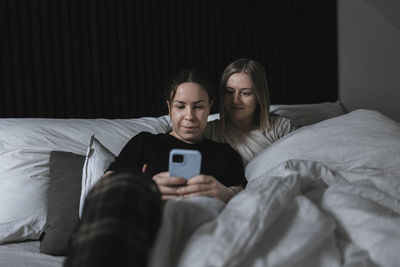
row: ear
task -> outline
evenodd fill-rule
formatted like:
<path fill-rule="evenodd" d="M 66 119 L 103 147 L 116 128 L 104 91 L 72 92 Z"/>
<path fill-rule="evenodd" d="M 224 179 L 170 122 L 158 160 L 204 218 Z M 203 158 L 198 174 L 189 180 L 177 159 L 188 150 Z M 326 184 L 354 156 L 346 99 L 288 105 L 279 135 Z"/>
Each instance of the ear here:
<path fill-rule="evenodd" d="M 169 100 L 166 100 L 166 101 L 168 108 L 168 113 L 170 116 L 171 112 L 171 105 Z"/>
<path fill-rule="evenodd" d="M 210 108 L 210 112 L 213 105 L 214 101 L 212 99 L 209 104 Z"/>

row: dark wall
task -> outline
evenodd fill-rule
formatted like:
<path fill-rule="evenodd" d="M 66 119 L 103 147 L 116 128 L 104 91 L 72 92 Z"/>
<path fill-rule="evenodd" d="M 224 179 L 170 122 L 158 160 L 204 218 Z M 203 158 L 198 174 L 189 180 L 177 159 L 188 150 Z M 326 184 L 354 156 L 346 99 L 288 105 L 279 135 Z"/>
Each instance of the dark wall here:
<path fill-rule="evenodd" d="M 313 103 L 337 100 L 336 1 L 307 0 L 251 1 L 223 0 L 34 0 L 0 0 L 0 117 L 87 117 L 122 118 L 161 115 L 165 113 L 164 102 L 161 97 L 163 88 L 176 72 L 184 68 L 199 68 L 217 84 L 219 76 L 226 65 L 238 57 L 247 57 L 259 60 L 267 69 L 271 92 L 272 103 L 277 104 Z"/>

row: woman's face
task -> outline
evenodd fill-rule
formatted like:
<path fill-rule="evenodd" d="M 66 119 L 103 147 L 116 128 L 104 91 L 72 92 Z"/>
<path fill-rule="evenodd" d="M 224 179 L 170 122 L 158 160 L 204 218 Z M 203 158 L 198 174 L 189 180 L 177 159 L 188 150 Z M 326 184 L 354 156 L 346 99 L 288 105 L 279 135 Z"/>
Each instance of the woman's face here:
<path fill-rule="evenodd" d="M 245 72 L 239 72 L 241 73 L 236 73 L 230 76 L 227 82 L 225 90 L 224 99 L 224 103 L 228 118 L 233 123 L 237 122 L 246 123 L 250 125 L 252 122 L 255 110 L 257 105 L 257 101 L 256 97 L 252 88 L 253 83 L 251 78 Z"/>
<path fill-rule="evenodd" d="M 187 82 L 179 85 L 177 88 L 175 96 L 171 103 L 167 101 L 170 117 L 172 122 L 173 130 L 171 134 L 177 138 L 187 143 L 196 143 L 202 140 L 203 136 L 203 132 L 206 126 L 212 103 L 210 103 L 208 93 L 198 83 Z"/>

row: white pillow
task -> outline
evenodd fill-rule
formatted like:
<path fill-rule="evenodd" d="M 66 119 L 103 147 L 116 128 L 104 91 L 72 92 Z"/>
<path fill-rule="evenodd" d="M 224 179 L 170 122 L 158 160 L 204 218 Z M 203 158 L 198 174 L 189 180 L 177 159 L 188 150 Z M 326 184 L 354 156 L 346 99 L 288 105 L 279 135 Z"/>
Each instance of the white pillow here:
<path fill-rule="evenodd" d="M 400 124 L 392 120 L 376 111 L 368 110 L 357 110 L 345 115 L 323 121 L 313 125 L 303 127 L 295 131 L 284 137 L 265 149 L 249 162 L 246 168 L 246 178 L 250 181 L 257 178 L 262 177 L 270 170 L 279 164 L 288 160 L 307 160 L 319 162 L 323 164 L 334 171 L 365 171 L 383 173 L 391 176 L 400 177 Z"/>
<path fill-rule="evenodd" d="M 0 153 L 0 244 L 14 241 L 32 239 L 38 239 L 46 222 L 46 197 L 48 182 L 48 175 L 34 168 L 48 163 L 48 155 L 45 154 L 41 157 L 34 158 L 31 153 L 35 153 L 38 151 L 33 151 L 29 149 L 22 149 L 18 150 L 10 150 L 6 151 L 2 150 Z M 22 176 L 14 180 L 8 178 L 18 177 L 27 168 L 34 170 L 30 176 Z M 26 165 L 18 166 L 18 161 L 20 157 L 27 157 Z"/>
<path fill-rule="evenodd" d="M 85 199 L 87 195 L 90 190 L 94 185 L 101 177 L 115 158 L 115 155 L 111 152 L 93 135 L 92 135 L 90 139 L 89 146 L 87 150 L 86 158 L 84 164 L 82 174 L 82 184 L 80 201 L 79 210 L 79 217 L 81 217 L 84 205 Z"/>
<path fill-rule="evenodd" d="M 280 116 L 285 117 L 290 119 L 292 124 L 297 128 L 317 123 L 324 120 L 345 114 L 345 111 L 339 101 L 334 103 L 328 102 L 313 104 L 284 105 L 271 105 L 270 110 L 271 113 L 276 114 Z"/>
<path fill-rule="evenodd" d="M 47 190 L 49 182 L 49 160 L 51 151 L 65 151 L 85 155 L 87 149 L 90 136 L 95 134 L 114 154 L 118 154 L 131 137 L 142 131 L 157 133 L 164 132 L 170 128 L 168 116 L 160 117 L 146 117 L 135 119 L 40 119 L 23 118 L 0 119 L 0 244 L 5 242 L 22 241 L 29 239 L 38 239 L 45 225 L 47 206 Z"/>

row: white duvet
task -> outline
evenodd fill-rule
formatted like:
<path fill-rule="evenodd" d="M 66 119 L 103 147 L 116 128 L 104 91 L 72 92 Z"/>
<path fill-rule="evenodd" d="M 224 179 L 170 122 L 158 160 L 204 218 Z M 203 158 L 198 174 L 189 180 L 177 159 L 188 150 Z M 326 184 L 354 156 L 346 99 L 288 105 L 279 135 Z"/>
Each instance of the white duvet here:
<path fill-rule="evenodd" d="M 220 201 L 206 198 L 171 201 L 167 203 L 164 213 L 164 223 L 150 259 L 151 266 L 335 266 L 400 266 L 400 125 L 376 112 L 361 110 L 346 115 L 303 128 L 276 143 L 258 155 L 246 168 L 246 174 L 250 184 L 224 207 Z"/>

